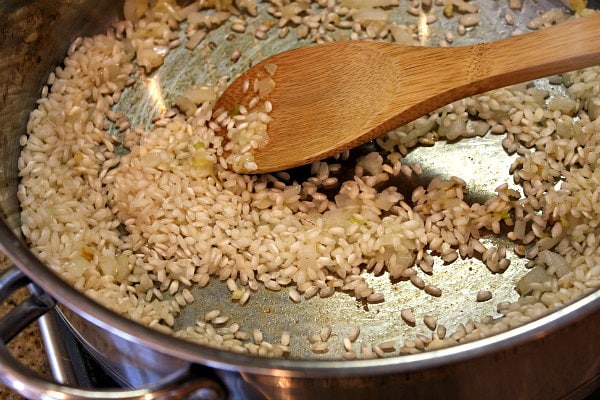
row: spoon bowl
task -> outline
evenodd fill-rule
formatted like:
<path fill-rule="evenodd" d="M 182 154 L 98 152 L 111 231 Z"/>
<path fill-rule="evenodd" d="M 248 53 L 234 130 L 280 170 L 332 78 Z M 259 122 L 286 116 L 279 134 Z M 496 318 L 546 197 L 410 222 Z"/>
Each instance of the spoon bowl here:
<path fill-rule="evenodd" d="M 215 107 L 233 114 L 240 106 L 252 104 L 259 94 L 252 89 L 253 82 L 271 78 L 274 84 L 260 100 L 269 102 L 271 120 L 267 126 L 268 139 L 255 150 L 253 156 L 258 169 L 246 172 L 266 173 L 287 169 L 329 157 L 364 143 L 454 101 L 491 90 L 556 74 L 600 64 L 600 12 L 587 17 L 579 18 L 546 29 L 493 42 L 465 46 L 432 48 L 366 41 L 344 41 L 310 46 L 292 50 L 269 57 L 246 71 L 230 84 L 218 100 Z"/>

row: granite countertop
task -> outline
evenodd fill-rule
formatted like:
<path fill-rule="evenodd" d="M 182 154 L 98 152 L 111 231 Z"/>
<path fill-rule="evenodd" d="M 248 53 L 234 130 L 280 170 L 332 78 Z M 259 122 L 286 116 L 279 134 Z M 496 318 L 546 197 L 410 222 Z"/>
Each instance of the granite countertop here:
<path fill-rule="evenodd" d="M 33 370 L 43 375 L 50 376 L 50 371 L 44 350 L 39 330 L 37 324 L 32 324 L 9 343 L 8 347 L 15 358 Z M 7 301 L 0 305 L 0 316 L 2 316 L 17 304 L 27 297 L 27 290 L 24 288 L 11 296 Z M 0 383 L 0 400 L 23 400 L 24 398 Z M 0 253 L 0 271 L 4 270 L 8 267 L 9 263 L 4 255 Z"/>

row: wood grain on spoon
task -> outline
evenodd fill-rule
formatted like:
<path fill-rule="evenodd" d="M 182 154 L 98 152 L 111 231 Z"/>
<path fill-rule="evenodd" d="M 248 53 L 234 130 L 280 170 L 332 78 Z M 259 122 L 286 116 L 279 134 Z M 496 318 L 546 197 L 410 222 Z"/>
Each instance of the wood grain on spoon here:
<path fill-rule="evenodd" d="M 379 42 L 347 41 L 305 47 L 274 55 L 251 68 L 230 84 L 215 106 L 230 111 L 247 104 L 257 95 L 251 89 L 243 93 L 242 86 L 245 80 L 252 82 L 258 76 L 265 77 L 265 65 L 269 63 L 278 66 L 273 77 L 276 84 L 268 98 L 273 107 L 270 115 L 273 119 L 268 125 L 269 140 L 254 152 L 254 156 L 259 172 L 272 172 L 305 164 L 334 155 L 363 143 L 456 100 L 500 87 L 600 64 L 600 13 L 583 18 L 575 19 L 547 29 L 494 42 L 465 46 L 438 48 L 399 45 Z"/>

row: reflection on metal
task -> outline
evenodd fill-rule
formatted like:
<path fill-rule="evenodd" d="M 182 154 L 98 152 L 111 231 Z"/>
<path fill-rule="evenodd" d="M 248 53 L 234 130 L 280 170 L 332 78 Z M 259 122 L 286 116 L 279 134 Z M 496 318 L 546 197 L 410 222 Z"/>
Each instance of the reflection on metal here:
<path fill-rule="evenodd" d="M 163 94 L 160 83 L 156 76 L 144 80 L 147 85 L 148 91 L 149 96 L 153 103 L 156 110 L 161 117 L 167 110 L 165 103 Z"/>
<path fill-rule="evenodd" d="M 427 45 L 431 32 L 427 19 L 427 14 L 421 9 L 419 13 L 418 22 L 418 32 L 419 42 L 421 46 Z"/>

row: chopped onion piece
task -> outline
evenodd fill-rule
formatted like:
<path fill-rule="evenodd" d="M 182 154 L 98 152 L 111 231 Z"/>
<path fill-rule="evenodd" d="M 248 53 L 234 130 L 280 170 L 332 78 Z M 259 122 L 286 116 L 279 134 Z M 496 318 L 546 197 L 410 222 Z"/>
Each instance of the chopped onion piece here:
<path fill-rule="evenodd" d="M 353 16 L 353 20 L 357 22 L 365 22 L 376 21 L 387 22 L 389 19 L 389 14 L 386 10 L 370 8 L 368 9 L 361 9 Z"/>
<path fill-rule="evenodd" d="M 271 93 L 275 86 L 275 81 L 269 77 L 269 78 L 262 79 L 257 82 L 257 87 L 260 98 L 263 98 L 267 96 Z"/>
<path fill-rule="evenodd" d="M 216 99 L 216 94 L 213 88 L 209 86 L 203 85 L 195 85 L 190 87 L 184 92 L 184 96 L 189 99 L 197 105 L 202 104 L 206 102 L 214 102 Z"/>
<path fill-rule="evenodd" d="M 266 63 L 264 67 L 267 72 L 268 72 L 270 76 L 273 76 L 275 73 L 277 69 L 277 65 L 272 63 Z"/>
<path fill-rule="evenodd" d="M 520 279 L 518 283 L 516 288 L 520 295 L 524 296 L 528 294 L 533 290 L 532 285 L 534 283 L 542 283 L 551 280 L 552 276 L 542 267 L 538 265 L 533 268 L 525 275 Z"/>
<path fill-rule="evenodd" d="M 142 17 L 148 8 L 148 0 L 126 0 L 124 4 L 123 10 L 125 18 L 130 21 L 134 23 L 138 21 L 140 17 Z"/>
<path fill-rule="evenodd" d="M 309 3 L 303 4 L 302 5 L 296 2 L 292 2 L 292 3 L 286 5 L 281 8 L 282 19 L 283 18 L 285 18 L 290 19 L 295 16 L 299 14 L 303 11 L 307 9 L 309 5 Z"/>
<path fill-rule="evenodd" d="M 147 72 L 149 72 L 162 65 L 165 57 L 158 52 L 156 47 L 151 48 L 142 48 L 138 49 L 136 53 L 137 61 L 138 65 L 142 66 Z"/>

